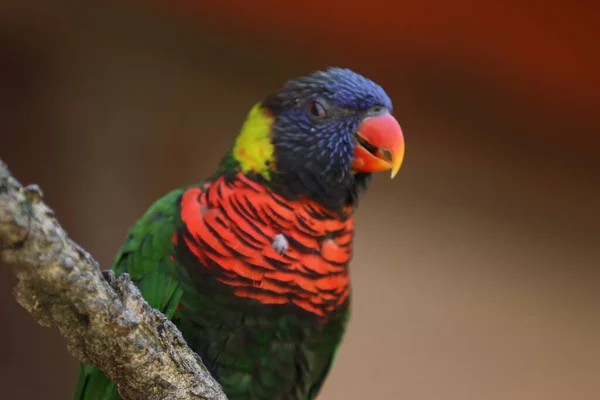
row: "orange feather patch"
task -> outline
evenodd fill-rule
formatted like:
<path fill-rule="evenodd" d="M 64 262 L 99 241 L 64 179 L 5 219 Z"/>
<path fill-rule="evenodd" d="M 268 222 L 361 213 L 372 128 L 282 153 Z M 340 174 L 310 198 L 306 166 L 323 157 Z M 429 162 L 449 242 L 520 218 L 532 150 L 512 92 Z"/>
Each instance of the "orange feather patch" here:
<path fill-rule="evenodd" d="M 347 301 L 350 291 L 348 264 L 352 256 L 353 221 L 351 215 L 352 209 L 350 205 L 341 213 L 331 211 L 310 200 L 287 201 L 241 173 L 233 179 L 220 178 L 211 184 L 189 189 L 183 195 L 181 201 L 181 217 L 190 235 L 184 235 L 180 245 L 185 245 L 197 259 L 202 268 L 209 270 L 220 268 L 222 272 L 213 274 L 217 280 L 232 287 L 234 295 L 253 299 L 264 304 L 293 304 L 324 319 Z M 273 245 L 274 236 L 282 234 L 288 243 L 281 254 Z"/>

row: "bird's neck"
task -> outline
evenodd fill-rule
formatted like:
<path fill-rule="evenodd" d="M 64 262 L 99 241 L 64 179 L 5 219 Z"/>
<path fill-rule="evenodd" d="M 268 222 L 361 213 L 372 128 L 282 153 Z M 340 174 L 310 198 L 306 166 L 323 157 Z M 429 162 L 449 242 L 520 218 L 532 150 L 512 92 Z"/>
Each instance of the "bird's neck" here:
<path fill-rule="evenodd" d="M 304 173 L 289 172 L 284 174 L 276 171 L 270 171 L 268 177 L 258 171 L 244 171 L 232 150 L 225 155 L 215 173 L 210 180 L 214 180 L 222 176 L 228 176 L 233 177 L 241 172 L 251 180 L 290 201 L 305 199 L 313 201 L 324 207 L 333 211 L 345 209 L 349 206 L 356 208 L 360 199 L 368 187 L 371 177 L 371 173 L 361 173 L 349 174 L 347 178 L 340 182 L 326 182 L 321 176 Z"/>
<path fill-rule="evenodd" d="M 289 200 L 296 200 L 305 198 L 315 202 L 326 208 L 333 210 L 341 209 L 350 206 L 354 209 L 358 204 L 359 199 L 367 188 L 369 183 L 371 174 L 349 174 L 347 178 L 340 182 L 328 182 L 321 176 L 305 173 L 290 172 L 282 175 L 273 174 L 271 180 L 266 184 L 274 191 L 278 194 Z"/>

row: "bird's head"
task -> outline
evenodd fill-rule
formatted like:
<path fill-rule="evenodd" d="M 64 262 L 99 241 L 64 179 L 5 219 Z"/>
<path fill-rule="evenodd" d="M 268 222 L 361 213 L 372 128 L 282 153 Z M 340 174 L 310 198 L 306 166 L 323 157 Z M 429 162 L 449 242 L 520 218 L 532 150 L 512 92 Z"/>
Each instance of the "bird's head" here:
<path fill-rule="evenodd" d="M 368 79 L 348 69 L 331 68 L 326 71 L 318 71 L 305 76 L 289 80 L 280 90 L 268 96 L 251 110 L 233 148 L 232 155 L 238 166 L 243 172 L 255 174 L 265 181 L 292 196 L 306 196 L 330 205 L 344 202 L 359 180 L 366 182 L 372 172 L 391 170 L 392 179 L 397 173 L 404 158 L 404 138 L 399 124 L 391 114 L 392 108 L 391 100 L 380 86 Z"/>

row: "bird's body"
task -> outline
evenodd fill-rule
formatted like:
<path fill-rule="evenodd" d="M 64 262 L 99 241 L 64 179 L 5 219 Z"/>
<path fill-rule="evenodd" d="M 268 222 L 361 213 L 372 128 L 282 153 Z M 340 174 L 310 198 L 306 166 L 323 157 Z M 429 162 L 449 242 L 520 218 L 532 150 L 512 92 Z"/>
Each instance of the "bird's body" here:
<path fill-rule="evenodd" d="M 356 96 L 348 96 L 350 101 L 363 94 L 364 108 L 341 105 L 323 107 L 323 101 L 335 102 L 326 92 L 304 87 L 312 81 L 296 80 L 252 109 L 232 149 L 224 158 L 217 172 L 205 182 L 173 191 L 157 201 L 131 229 L 113 267 L 117 274 L 128 273 L 151 306 L 161 311 L 174 321 L 191 347 L 198 353 L 209 370 L 221 385 L 230 400 L 307 400 L 315 398 L 330 369 L 349 317 L 350 283 L 348 264 L 352 256 L 353 216 L 359 194 L 366 188 L 372 171 L 399 167 L 397 148 L 385 149 L 392 152 L 391 162 L 373 149 L 361 157 L 355 135 L 361 125 L 365 132 L 375 129 L 362 122 L 388 115 L 389 100 L 378 86 L 351 71 L 334 69 L 327 72 L 310 75 L 318 88 L 341 77 L 354 80 Z M 101 371 L 83 364 L 73 399 L 86 400 L 115 400 L 119 398 L 115 387 Z M 381 132 L 370 132 L 366 141 L 383 141 Z M 323 116 L 334 109 L 340 115 L 328 122 Z M 349 130 L 351 137 L 341 136 L 332 129 Z M 374 107 L 385 108 L 384 112 L 369 114 Z M 388 161 L 387 168 L 382 168 L 376 160 Z"/>

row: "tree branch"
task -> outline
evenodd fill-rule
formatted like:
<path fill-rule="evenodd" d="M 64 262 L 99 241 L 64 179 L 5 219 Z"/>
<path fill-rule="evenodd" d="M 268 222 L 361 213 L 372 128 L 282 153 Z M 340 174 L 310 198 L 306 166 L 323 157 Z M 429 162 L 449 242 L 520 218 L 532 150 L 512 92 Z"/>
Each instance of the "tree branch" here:
<path fill-rule="evenodd" d="M 93 365 L 104 371 L 118 386 L 121 397 L 130 400 L 146 399 L 195 400 L 227 400 L 220 386 L 211 376 L 200 359 L 187 345 L 178 329 L 162 314 L 148 305 L 126 274 L 116 278 L 112 272 L 101 272 L 96 261 L 83 249 L 70 240 L 54 216 L 53 211 L 42 202 L 42 193 L 37 186 L 24 187 L 14 178 L 0 159 L 0 254 L 3 261 L 12 265 L 18 281 L 14 294 L 18 302 L 43 326 L 56 327 L 65 339 L 70 353 L 82 362 Z"/>

